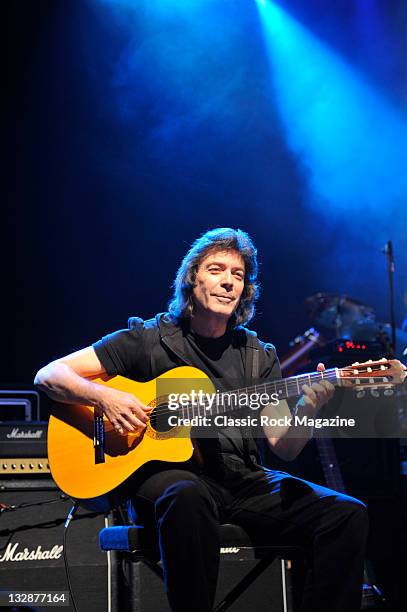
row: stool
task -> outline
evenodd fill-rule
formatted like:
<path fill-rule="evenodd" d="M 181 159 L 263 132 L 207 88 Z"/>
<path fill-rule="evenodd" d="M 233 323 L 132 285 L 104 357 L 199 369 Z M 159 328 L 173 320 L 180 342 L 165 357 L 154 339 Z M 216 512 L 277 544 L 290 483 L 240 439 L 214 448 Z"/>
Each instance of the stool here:
<path fill-rule="evenodd" d="M 277 598 L 281 598 L 281 607 L 277 603 L 275 609 L 284 612 L 294 612 L 295 608 L 291 579 L 291 561 L 297 559 L 303 559 L 304 553 L 303 548 L 291 546 L 254 546 L 246 532 L 239 526 L 228 524 L 219 525 L 221 546 L 221 560 L 246 561 L 251 560 L 250 569 L 232 589 L 215 605 L 214 612 L 225 612 L 275 560 L 279 559 L 281 575 Z M 160 560 L 156 556 L 156 549 L 148 548 L 140 544 L 140 531 L 144 527 L 136 526 L 115 526 L 102 529 L 99 534 L 99 541 L 102 551 L 117 551 L 125 564 L 130 565 L 124 573 L 128 575 L 135 571 L 131 564 L 144 564 L 149 567 L 156 576 L 163 580 L 163 571 Z M 125 599 L 136 599 L 138 603 L 133 611 L 143 610 L 150 612 L 150 607 L 143 606 L 141 593 L 133 597 L 128 593 L 124 593 Z M 133 577 L 128 578 L 128 584 L 121 585 L 126 589 L 134 589 L 134 580 L 141 587 L 142 581 Z M 161 612 L 155 602 L 154 612 Z M 169 610 L 168 605 L 163 604 L 163 609 Z M 253 609 L 259 610 L 259 606 L 255 605 Z M 153 607 L 151 602 L 151 612 Z"/>

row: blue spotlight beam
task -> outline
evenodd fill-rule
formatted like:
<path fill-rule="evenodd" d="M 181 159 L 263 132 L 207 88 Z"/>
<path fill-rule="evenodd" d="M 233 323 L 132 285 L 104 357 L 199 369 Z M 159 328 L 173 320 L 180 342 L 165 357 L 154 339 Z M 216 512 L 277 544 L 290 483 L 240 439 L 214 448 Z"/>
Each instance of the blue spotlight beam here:
<path fill-rule="evenodd" d="M 271 67 L 273 83 L 289 146 L 307 170 L 312 205 L 322 212 L 348 215 L 361 210 L 371 220 L 380 218 L 382 212 L 391 210 L 395 218 L 405 221 L 405 205 L 407 201 L 407 174 L 405 170 L 407 155 L 407 119 L 394 108 L 358 73 L 273 2 L 257 0 Z"/>

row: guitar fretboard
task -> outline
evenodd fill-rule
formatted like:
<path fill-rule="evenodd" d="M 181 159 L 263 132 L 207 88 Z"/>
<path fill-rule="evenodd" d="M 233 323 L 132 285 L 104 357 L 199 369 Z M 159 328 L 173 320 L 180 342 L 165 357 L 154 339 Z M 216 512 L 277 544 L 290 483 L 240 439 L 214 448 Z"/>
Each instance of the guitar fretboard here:
<path fill-rule="evenodd" d="M 337 367 L 323 372 L 316 372 L 273 381 L 269 381 L 248 387 L 241 388 L 230 391 L 217 391 L 213 394 L 205 393 L 196 396 L 190 403 L 179 407 L 179 411 L 184 419 L 196 417 L 214 416 L 236 411 L 249 407 L 253 410 L 260 410 L 267 405 L 266 396 L 271 399 L 268 403 L 276 404 L 280 401 L 293 397 L 299 397 L 303 392 L 302 387 L 323 380 L 327 380 L 337 387 L 340 383 L 340 378 Z"/>

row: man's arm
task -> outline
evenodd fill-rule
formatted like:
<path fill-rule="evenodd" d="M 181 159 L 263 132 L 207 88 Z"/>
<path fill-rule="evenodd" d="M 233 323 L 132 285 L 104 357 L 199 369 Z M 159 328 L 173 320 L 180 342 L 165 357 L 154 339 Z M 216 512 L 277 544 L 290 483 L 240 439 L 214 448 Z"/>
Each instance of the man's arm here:
<path fill-rule="evenodd" d="M 38 371 L 35 378 L 34 383 L 52 399 L 64 403 L 77 403 L 94 406 L 99 414 L 105 414 L 120 434 L 126 430 L 131 432 L 143 430 L 148 419 L 146 411 L 151 410 L 143 404 L 132 394 L 124 392 L 92 382 L 92 378 L 101 377 L 107 373 L 92 346 L 83 349 L 52 362 Z"/>
<path fill-rule="evenodd" d="M 290 461 L 296 458 L 308 441 L 312 438 L 313 428 L 305 426 L 302 427 L 286 426 L 277 427 L 264 425 L 263 429 L 269 444 L 274 453 L 283 460 Z M 302 386 L 303 394 L 297 403 L 297 416 L 303 416 L 314 417 L 318 412 L 332 397 L 335 390 L 334 386 L 327 380 L 322 380 L 318 383 Z M 261 416 L 265 415 L 270 418 L 290 418 L 292 415 L 286 400 L 280 400 L 277 406 L 268 405 L 261 411 Z M 323 364 L 318 364 L 318 371 L 324 371 L 325 368 Z M 293 437 L 294 432 L 298 433 L 300 429 L 300 437 Z"/>

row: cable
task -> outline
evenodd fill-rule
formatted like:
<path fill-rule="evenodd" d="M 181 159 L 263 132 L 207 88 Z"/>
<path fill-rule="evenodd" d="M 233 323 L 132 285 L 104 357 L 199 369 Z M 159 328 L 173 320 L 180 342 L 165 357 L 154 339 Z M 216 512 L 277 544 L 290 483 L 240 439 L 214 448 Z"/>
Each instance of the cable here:
<path fill-rule="evenodd" d="M 48 500 L 44 500 L 39 502 L 28 503 L 24 502 L 20 504 L 16 505 L 11 505 L 0 503 L 0 514 L 4 512 L 12 511 L 20 509 L 23 509 L 35 506 L 40 506 L 65 501 L 69 498 L 64 494 L 60 494 L 58 498 L 53 498 Z"/>
<path fill-rule="evenodd" d="M 66 549 L 66 541 L 67 531 L 70 523 L 74 515 L 79 507 L 79 502 L 75 501 L 68 515 L 64 526 L 63 539 L 63 554 L 65 570 L 70 595 L 75 612 L 78 612 L 78 609 L 76 605 L 71 584 L 70 580 L 69 569 L 67 558 Z"/>
<path fill-rule="evenodd" d="M 0 517 L 7 512 L 12 512 L 17 510 L 29 508 L 35 506 L 40 506 L 59 502 L 68 500 L 68 498 L 65 494 L 61 493 L 59 498 L 55 498 L 39 502 L 29 503 L 24 502 L 20 504 L 16 505 L 12 505 L 0 503 Z M 8 533 L 12 533 L 18 530 L 13 530 Z"/>

